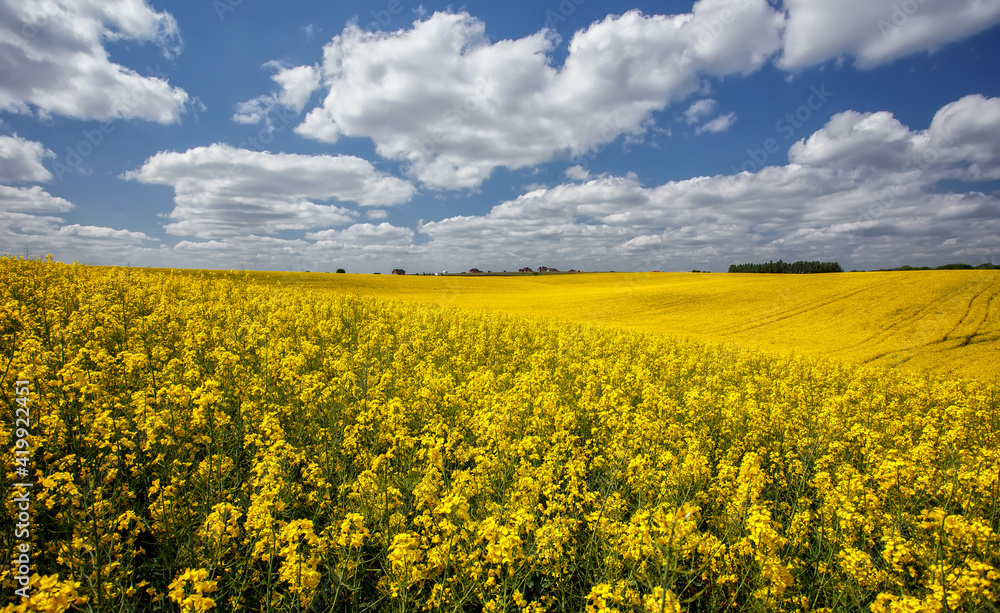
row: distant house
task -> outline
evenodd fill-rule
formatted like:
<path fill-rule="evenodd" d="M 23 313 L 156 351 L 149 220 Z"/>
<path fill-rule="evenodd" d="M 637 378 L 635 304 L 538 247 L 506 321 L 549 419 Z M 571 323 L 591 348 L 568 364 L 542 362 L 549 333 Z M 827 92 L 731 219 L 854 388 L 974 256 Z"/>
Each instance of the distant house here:
<path fill-rule="evenodd" d="M 539 273 L 540 272 L 559 272 L 558 269 L 549 267 L 542 266 L 538 268 Z"/>
<path fill-rule="evenodd" d="M 480 269 L 476 268 L 472 268 L 468 271 L 470 275 L 471 274 L 482 274 L 482 272 Z"/>
<path fill-rule="evenodd" d="M 393 269 L 391 273 L 393 275 L 406 275 L 405 270 L 396 268 L 398 269 Z"/>
<path fill-rule="evenodd" d="M 520 268 L 518 272 L 521 273 L 529 273 L 534 272 L 532 268 L 528 267 L 522 267 L 524 268 Z"/>

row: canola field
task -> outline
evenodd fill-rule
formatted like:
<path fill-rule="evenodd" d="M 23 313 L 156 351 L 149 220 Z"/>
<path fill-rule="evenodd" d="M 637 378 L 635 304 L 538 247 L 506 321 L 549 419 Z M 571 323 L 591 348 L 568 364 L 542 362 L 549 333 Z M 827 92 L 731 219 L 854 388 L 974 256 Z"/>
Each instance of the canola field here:
<path fill-rule="evenodd" d="M 1000 392 L 993 382 L 871 367 L 583 322 L 558 321 L 300 287 L 277 286 L 234 275 L 179 275 L 1 258 L 0 323 L 4 455 L 2 611 L 451 611 L 572 612 L 847 611 L 893 612 L 996 611 L 1000 594 Z M 16 593 L 29 570 L 27 599 Z M 26 547 L 31 565 L 17 562 Z"/>
<path fill-rule="evenodd" d="M 480 310 L 500 311 L 550 319 L 602 324 L 720 343 L 735 344 L 782 353 L 804 353 L 857 364 L 906 368 L 965 378 L 1000 379 L 1000 270 L 880 272 L 800 275 L 782 274 L 601 273 L 501 277 L 455 276 L 409 276 L 252 272 L 258 282 L 316 288 L 361 295 L 388 297 Z"/>

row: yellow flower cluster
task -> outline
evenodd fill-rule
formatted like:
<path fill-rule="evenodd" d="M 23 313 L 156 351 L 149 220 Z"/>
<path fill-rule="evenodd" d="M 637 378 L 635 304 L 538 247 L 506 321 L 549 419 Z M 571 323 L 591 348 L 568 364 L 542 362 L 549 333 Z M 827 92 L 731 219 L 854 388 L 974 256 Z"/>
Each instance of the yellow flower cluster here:
<path fill-rule="evenodd" d="M 15 604 L 8 605 L 1 610 L 5 613 L 26 613 L 30 612 L 63 613 L 75 605 L 84 605 L 87 601 L 87 597 L 79 594 L 77 590 L 81 587 L 79 583 L 74 581 L 60 581 L 57 575 L 40 576 L 36 573 L 29 578 L 29 597 Z"/>
<path fill-rule="evenodd" d="M 993 379 L 1000 376 L 1000 362 L 995 357 L 1000 324 L 995 309 L 1000 293 L 1000 272 L 993 270 L 943 270 L 914 272 L 870 272 L 835 274 L 702 274 L 650 272 L 486 277 L 462 275 L 436 276 L 253 272 L 250 277 L 261 282 L 345 292 L 360 296 L 389 297 L 439 305 L 602 324 L 716 342 L 737 343 L 750 347 L 828 357 L 859 363 L 929 370 L 941 375 Z"/>
<path fill-rule="evenodd" d="M 217 587 L 217 582 L 213 580 L 208 580 L 210 572 L 205 569 L 187 569 L 176 577 L 174 581 L 169 585 L 168 597 L 178 605 L 183 613 L 204 613 L 215 606 L 215 601 L 211 598 L 205 597 L 205 594 L 214 592 Z"/>
<path fill-rule="evenodd" d="M 33 415 L 31 550 L 35 576 L 30 599 L 10 598 L 0 612 L 88 610 L 285 611 L 761 611 L 980 611 L 996 605 L 1000 590 L 1000 393 L 995 384 L 876 369 L 601 327 L 350 295 L 318 288 L 274 286 L 233 273 L 197 276 L 2 258 L 0 262 L 0 348 L 6 394 L 14 380 L 30 380 Z M 18 478 L 11 444 L 4 456 L 4 525 L 10 528 L 18 512 L 10 487 Z M 3 594 L 13 593 L 14 570 L 0 565 Z M 0 422 L 1 440 L 13 441 L 13 419 Z M 13 551 L 12 529 L 6 529 L 2 546 Z"/>

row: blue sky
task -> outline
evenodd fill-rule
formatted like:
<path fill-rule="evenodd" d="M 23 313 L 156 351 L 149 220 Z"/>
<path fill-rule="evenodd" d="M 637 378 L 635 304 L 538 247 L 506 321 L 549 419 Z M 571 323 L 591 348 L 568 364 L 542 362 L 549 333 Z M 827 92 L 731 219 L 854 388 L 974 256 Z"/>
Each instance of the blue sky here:
<path fill-rule="evenodd" d="M 623 4 L 592 0 L 449 4 L 411 1 L 266 3 L 260 0 L 153 3 L 136 0 L 0 0 L 0 246 L 5 252 L 108 265 L 370 272 L 552 267 L 591 270 L 725 270 L 730 263 L 779 259 L 837 260 L 848 269 L 1000 261 L 1000 0 L 715 0 Z"/>

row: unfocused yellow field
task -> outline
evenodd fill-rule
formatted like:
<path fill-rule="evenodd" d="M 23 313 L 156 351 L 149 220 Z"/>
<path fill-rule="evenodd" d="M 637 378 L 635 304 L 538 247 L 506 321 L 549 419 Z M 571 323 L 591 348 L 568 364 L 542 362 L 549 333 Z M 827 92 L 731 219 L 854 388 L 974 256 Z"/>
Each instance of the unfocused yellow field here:
<path fill-rule="evenodd" d="M 936 271 L 880 272 L 804 275 L 656 273 L 600 273 L 503 277 L 455 276 L 408 276 L 295 273 L 253 273 L 255 279 L 364 295 L 420 301 L 480 310 L 495 310 L 571 321 L 600 323 L 709 341 L 821 356 L 853 363 L 922 369 L 940 374 L 996 380 L 1000 375 L 1000 271 Z"/>
<path fill-rule="evenodd" d="M 1 586 L 8 602 L 1 612 L 258 611 L 658 612 L 777 611 L 901 613 L 992 610 L 1000 593 L 1000 392 L 995 384 L 872 368 L 594 325 L 465 310 L 298 287 L 279 287 L 222 275 L 172 275 L 0 258 L 0 348 L 4 454 Z M 542 311 L 544 295 L 579 296 L 599 283 L 609 284 L 592 299 L 590 319 L 623 321 L 670 288 L 679 302 L 725 303 L 704 288 L 759 287 L 768 279 L 699 279 L 667 278 L 655 292 L 612 277 L 473 281 L 481 289 L 538 286 L 525 309 Z M 375 280 L 425 300 L 456 285 L 447 278 Z M 503 294 L 497 291 L 441 293 L 439 300 L 472 305 Z M 341 277 L 355 289 L 371 279 Z"/>

